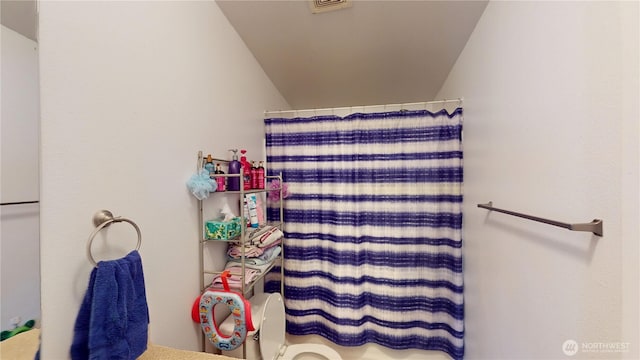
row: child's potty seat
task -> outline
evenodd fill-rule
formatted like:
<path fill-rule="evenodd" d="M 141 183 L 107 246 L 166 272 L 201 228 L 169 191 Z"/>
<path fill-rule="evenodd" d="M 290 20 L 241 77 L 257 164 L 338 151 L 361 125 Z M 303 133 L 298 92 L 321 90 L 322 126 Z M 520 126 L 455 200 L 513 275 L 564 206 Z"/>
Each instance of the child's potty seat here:
<path fill-rule="evenodd" d="M 251 308 L 249 302 L 239 294 L 230 291 L 226 278 L 230 275 L 226 270 L 222 275 L 222 279 L 225 291 L 216 291 L 208 290 L 201 296 L 199 303 L 201 328 L 211 343 L 217 348 L 223 350 L 232 350 L 240 346 L 244 341 L 248 331 L 253 331 L 254 329 L 251 317 Z M 234 327 L 230 335 L 226 335 L 221 332 L 215 320 L 213 308 L 219 304 L 223 304 L 227 306 L 231 312 L 230 316 L 234 321 Z"/>
<path fill-rule="evenodd" d="M 334 350 L 324 345 L 318 344 L 309 344 L 285 345 L 285 331 L 286 333 L 285 309 L 282 297 L 279 293 L 274 293 L 269 295 L 263 308 L 261 314 L 261 318 L 259 347 L 263 360 L 292 360 L 300 354 L 306 353 L 310 353 L 323 356 L 328 360 L 341 360 L 340 355 Z"/>

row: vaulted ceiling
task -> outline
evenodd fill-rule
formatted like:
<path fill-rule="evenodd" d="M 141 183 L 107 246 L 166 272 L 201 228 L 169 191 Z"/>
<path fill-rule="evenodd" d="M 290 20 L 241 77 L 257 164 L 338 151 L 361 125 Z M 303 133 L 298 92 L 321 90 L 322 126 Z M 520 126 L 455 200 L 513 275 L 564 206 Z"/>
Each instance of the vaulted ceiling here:
<path fill-rule="evenodd" d="M 36 41 L 37 31 L 37 17 L 36 0 L 1 0 L 0 3 L 1 24 L 15 31 L 32 40 Z"/>
<path fill-rule="evenodd" d="M 307 1 L 251 1 L 217 0 L 218 5 L 276 86 L 294 109 L 418 102 L 434 99 L 487 5 L 487 1 L 354 1 L 351 7 L 329 12 L 313 14 Z"/>
<path fill-rule="evenodd" d="M 278 89 L 294 109 L 403 103 L 433 100 L 470 36 L 488 1 L 372 0 L 353 1 L 350 7 L 339 10 L 313 14 L 307 0 L 287 1 L 265 0 L 258 1 L 216 0 L 217 4 Z M 35 40 L 37 23 L 35 0 L 2 0 L 2 24 Z M 319 2 L 330 2 L 338 0 L 315 0 Z"/>

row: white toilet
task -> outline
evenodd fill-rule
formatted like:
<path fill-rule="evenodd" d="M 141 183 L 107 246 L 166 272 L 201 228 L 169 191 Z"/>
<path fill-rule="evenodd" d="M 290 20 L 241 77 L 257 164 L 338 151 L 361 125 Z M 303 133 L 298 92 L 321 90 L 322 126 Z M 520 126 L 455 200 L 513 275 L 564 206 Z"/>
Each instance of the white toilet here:
<path fill-rule="evenodd" d="M 339 354 L 334 350 L 322 344 L 307 344 L 285 345 L 285 338 L 285 309 L 283 299 L 279 293 L 265 293 L 256 295 L 250 299 L 252 319 L 256 330 L 248 333 L 246 339 L 246 360 L 298 360 L 305 354 L 312 354 L 314 359 L 342 360 Z M 232 317 L 229 317 L 218 327 L 223 334 L 229 334 L 233 331 L 234 325 Z M 230 351 L 222 351 L 222 354 L 231 357 L 242 358 L 242 346 Z"/>

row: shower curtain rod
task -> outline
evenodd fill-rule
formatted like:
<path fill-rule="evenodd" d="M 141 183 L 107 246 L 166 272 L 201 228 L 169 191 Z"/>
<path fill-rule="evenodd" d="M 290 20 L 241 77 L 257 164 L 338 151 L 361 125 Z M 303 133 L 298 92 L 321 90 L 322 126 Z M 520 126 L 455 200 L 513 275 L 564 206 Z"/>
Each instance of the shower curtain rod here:
<path fill-rule="evenodd" d="M 449 99 L 429 101 L 425 102 L 405 103 L 396 104 L 376 105 L 370 105 L 350 106 L 331 108 L 304 109 L 300 110 L 282 110 L 264 111 L 264 116 L 272 114 L 299 113 L 297 112 L 316 112 L 329 111 L 333 112 L 338 111 L 349 110 L 351 111 L 355 108 L 362 108 L 363 110 L 369 108 L 379 108 L 381 107 L 385 109 L 388 107 L 400 107 L 400 109 L 411 106 L 425 106 L 433 104 L 453 102 L 457 102 L 462 103 L 464 98 L 457 98 L 455 99 Z"/>

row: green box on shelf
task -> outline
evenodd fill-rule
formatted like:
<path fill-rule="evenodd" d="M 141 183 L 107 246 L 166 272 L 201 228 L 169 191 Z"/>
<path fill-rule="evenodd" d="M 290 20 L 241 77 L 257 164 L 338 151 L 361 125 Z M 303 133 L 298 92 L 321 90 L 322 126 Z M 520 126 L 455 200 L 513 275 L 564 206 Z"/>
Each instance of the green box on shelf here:
<path fill-rule="evenodd" d="M 212 220 L 206 222 L 205 227 L 205 238 L 209 240 L 227 240 L 235 238 L 241 234 L 241 225 L 242 223 L 240 217 L 235 217 L 228 221 L 222 221 L 222 219 Z"/>

